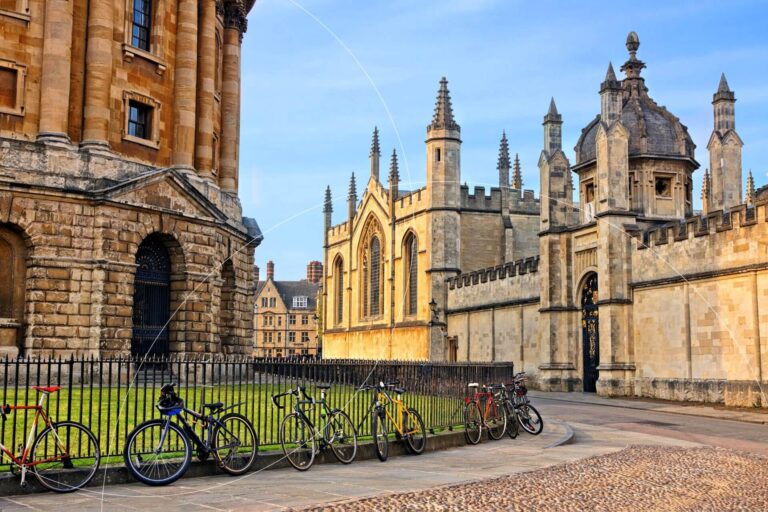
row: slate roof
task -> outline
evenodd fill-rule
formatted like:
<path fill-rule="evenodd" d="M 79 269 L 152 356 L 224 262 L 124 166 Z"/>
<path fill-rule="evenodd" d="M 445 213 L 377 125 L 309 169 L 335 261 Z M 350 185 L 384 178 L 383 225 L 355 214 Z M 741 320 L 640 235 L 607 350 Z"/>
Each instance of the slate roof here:
<path fill-rule="evenodd" d="M 293 297 L 302 296 L 306 296 L 308 301 L 306 310 L 311 311 L 316 310 L 317 294 L 320 285 L 304 280 L 299 281 L 273 281 L 275 288 L 288 309 L 293 309 Z M 266 285 L 268 281 L 259 281 L 256 287 L 256 296 L 258 296 Z"/>

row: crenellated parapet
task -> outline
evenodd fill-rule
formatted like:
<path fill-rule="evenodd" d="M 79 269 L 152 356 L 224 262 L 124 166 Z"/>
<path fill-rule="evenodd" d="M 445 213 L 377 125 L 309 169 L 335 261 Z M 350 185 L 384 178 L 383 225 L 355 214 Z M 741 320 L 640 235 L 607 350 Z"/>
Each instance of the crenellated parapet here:
<path fill-rule="evenodd" d="M 540 199 L 535 197 L 533 190 L 510 189 L 509 198 L 509 209 L 510 213 L 539 215 L 541 208 Z"/>
<path fill-rule="evenodd" d="M 501 280 L 531 273 L 538 272 L 539 257 L 536 256 L 505 263 L 505 264 L 487 268 L 463 274 L 446 279 L 450 290 L 457 288 L 467 287 L 491 281 Z"/>
<path fill-rule="evenodd" d="M 460 190 L 461 198 L 461 210 L 489 212 L 501 212 L 502 198 L 501 189 L 497 187 L 492 187 L 488 196 L 485 193 L 485 187 L 481 186 L 475 186 L 472 194 L 470 194 L 468 185 L 462 185 Z"/>

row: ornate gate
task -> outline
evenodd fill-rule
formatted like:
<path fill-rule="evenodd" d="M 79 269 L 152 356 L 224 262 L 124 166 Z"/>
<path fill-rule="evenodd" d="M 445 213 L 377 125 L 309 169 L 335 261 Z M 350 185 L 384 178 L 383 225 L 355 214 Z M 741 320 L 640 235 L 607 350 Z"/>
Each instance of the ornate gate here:
<path fill-rule="evenodd" d="M 169 337 L 167 323 L 170 316 L 170 274 L 171 266 L 169 254 L 162 241 L 154 237 L 148 237 L 140 246 L 136 255 L 137 270 L 135 280 L 133 322 L 132 355 L 139 356 L 163 356 L 169 354 Z"/>
<path fill-rule="evenodd" d="M 586 392 L 596 392 L 596 383 L 598 378 L 599 352 L 599 321 L 597 301 L 598 301 L 598 275 L 593 273 L 589 275 L 584 285 L 582 293 L 582 328 L 583 350 L 583 390 Z"/>

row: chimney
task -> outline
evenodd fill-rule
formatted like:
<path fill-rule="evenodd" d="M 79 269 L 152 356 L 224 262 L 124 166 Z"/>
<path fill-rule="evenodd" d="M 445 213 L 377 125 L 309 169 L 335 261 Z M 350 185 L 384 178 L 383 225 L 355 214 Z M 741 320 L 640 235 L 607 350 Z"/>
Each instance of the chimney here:
<path fill-rule="evenodd" d="M 254 265 L 254 277 L 255 283 L 258 283 L 260 280 L 260 269 L 258 265 Z"/>
<path fill-rule="evenodd" d="M 316 284 L 321 282 L 323 274 L 323 266 L 321 262 L 317 261 L 311 261 L 307 266 L 307 280 L 308 282 Z"/>
<path fill-rule="evenodd" d="M 267 262 L 267 280 L 274 280 L 274 262 L 271 260 Z"/>

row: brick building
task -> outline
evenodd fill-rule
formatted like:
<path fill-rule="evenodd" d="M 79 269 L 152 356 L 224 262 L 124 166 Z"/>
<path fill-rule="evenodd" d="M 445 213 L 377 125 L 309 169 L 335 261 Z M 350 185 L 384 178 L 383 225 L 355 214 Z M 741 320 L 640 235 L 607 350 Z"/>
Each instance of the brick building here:
<path fill-rule="evenodd" d="M 629 56 L 620 69 L 626 76 L 619 80 L 611 64 L 599 88 L 599 115 L 585 126 L 575 148 L 575 164 L 571 164 L 562 145 L 562 119 L 553 99 L 543 120 L 544 144 L 539 160 L 541 199 L 520 191 L 520 180 L 513 175 L 511 184 L 508 140 L 502 135 L 498 161 L 499 185 L 488 194 L 479 186 L 472 195 L 460 185 L 460 128 L 452 117 L 447 89 L 442 83 L 432 124 L 427 128 L 427 187 L 411 192 L 399 191 L 396 160 L 392 160 L 388 189 L 379 182 L 377 140 L 371 153 L 371 174 L 360 204 L 352 182 L 345 222 L 332 227 L 330 191 L 325 194 L 324 356 L 341 357 L 512 361 L 529 374 L 532 385 L 551 390 L 577 390 L 609 395 L 629 395 L 766 407 L 768 379 L 768 189 L 756 189 L 751 174 L 743 197 L 741 154 L 743 143 L 736 130 L 735 95 L 723 75 L 712 97 L 713 131 L 707 143 L 709 166 L 701 181 L 703 213 L 693 211 L 694 173 L 699 167 L 692 138 L 678 118 L 652 99 L 642 73 L 647 64 L 638 59 L 639 37 L 632 31 L 625 42 Z M 579 204 L 572 196 L 578 186 Z"/>
<path fill-rule="evenodd" d="M 0 351 L 11 356 L 21 353 L 39 356 L 72 354 L 101 356 L 182 353 L 251 353 L 253 300 L 253 253 L 262 237 L 255 220 L 243 218 L 238 193 L 238 166 L 240 85 L 240 48 L 252 0 L 179 0 L 163 3 L 134 0 L 28 0 L 3 3 L 0 9 L 0 267 Z"/>
<path fill-rule="evenodd" d="M 308 266 L 308 279 L 297 281 L 275 281 L 274 276 L 274 263 L 270 260 L 267 264 L 267 280 L 257 284 L 254 314 L 254 348 L 253 355 L 257 357 L 318 357 L 322 351 L 318 335 L 317 300 L 319 285 L 309 280 L 313 265 Z"/>

